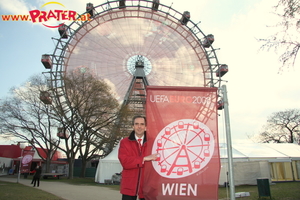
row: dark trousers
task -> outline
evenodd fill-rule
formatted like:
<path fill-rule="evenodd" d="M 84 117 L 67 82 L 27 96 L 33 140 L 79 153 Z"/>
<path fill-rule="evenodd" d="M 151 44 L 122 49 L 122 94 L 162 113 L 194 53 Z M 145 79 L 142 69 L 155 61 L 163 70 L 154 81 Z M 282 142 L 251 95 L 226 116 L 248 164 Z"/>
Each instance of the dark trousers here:
<path fill-rule="evenodd" d="M 33 182 L 34 186 L 33 184 L 34 188 L 36 185 L 37 182 L 37 187 L 39 187 L 40 179 L 41 178 L 33 178 Z"/>
<path fill-rule="evenodd" d="M 122 194 L 122 200 L 136 200 L 137 198 L 137 196 L 131 196 Z M 142 199 L 138 199 L 141 200 L 145 200 L 143 197 Z"/>

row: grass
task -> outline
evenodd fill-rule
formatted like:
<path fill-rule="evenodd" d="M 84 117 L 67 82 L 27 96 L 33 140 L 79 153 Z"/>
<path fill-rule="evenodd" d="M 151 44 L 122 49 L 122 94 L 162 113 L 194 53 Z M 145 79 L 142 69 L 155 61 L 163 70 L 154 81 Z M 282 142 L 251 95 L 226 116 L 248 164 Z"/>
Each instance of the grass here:
<path fill-rule="evenodd" d="M 4 182 L 0 181 L 0 199 L 28 200 L 35 200 L 39 199 L 48 200 L 63 200 L 63 199 L 51 194 L 35 188 L 30 187 L 20 184 L 16 183 Z M 270 192 L 273 200 L 300 200 L 300 182 L 281 182 L 283 183 L 270 184 Z M 69 184 L 87 186 L 91 186 L 108 187 L 112 189 L 119 190 L 119 185 L 108 185 L 96 183 L 94 182 L 94 178 L 79 178 L 69 179 L 65 178 L 57 179 L 42 179 L 43 182 L 64 182 Z M 251 196 L 247 197 L 237 198 L 235 199 L 248 200 L 259 200 L 258 190 L 258 186 L 251 186 L 247 185 L 245 186 L 239 186 L 235 187 L 235 192 L 249 192 Z M 221 187 L 219 189 L 219 199 L 225 200 L 229 199 L 230 194 L 229 188 Z M 271 199 L 269 198 L 260 198 L 263 199 Z M 28 177 L 29 180 L 32 177 Z M 27 195 L 30 194 L 30 196 Z"/>
<path fill-rule="evenodd" d="M 0 181 L 0 199 L 6 200 L 10 199 L 15 200 L 61 200 L 65 200 L 63 199 L 47 192 L 31 187 L 30 187 L 17 183 L 6 182 Z"/>
<path fill-rule="evenodd" d="M 300 182 L 283 182 L 279 183 L 275 183 L 270 185 L 270 190 L 271 198 L 273 200 L 300 200 Z M 249 192 L 251 196 L 247 197 L 237 198 L 235 199 L 248 200 L 269 199 L 271 199 L 269 197 L 263 197 L 259 198 L 258 187 L 257 185 L 253 186 L 245 185 L 247 186 L 239 186 L 235 187 L 235 192 Z M 229 196 L 229 188 L 221 187 L 223 188 L 219 188 L 219 199 L 227 199 Z"/>

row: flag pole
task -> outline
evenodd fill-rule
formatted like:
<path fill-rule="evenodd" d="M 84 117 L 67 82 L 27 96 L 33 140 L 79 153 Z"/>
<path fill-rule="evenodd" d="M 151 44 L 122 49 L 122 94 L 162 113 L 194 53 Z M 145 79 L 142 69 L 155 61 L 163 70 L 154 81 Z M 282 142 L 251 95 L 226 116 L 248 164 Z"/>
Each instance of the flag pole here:
<path fill-rule="evenodd" d="M 226 85 L 222 85 L 223 100 L 224 106 L 225 123 L 226 131 L 227 148 L 228 160 L 229 178 L 230 197 L 230 200 L 235 200 L 235 187 L 233 169 L 233 165 L 232 148 L 231 135 L 230 122 L 229 115 L 228 102 Z"/>

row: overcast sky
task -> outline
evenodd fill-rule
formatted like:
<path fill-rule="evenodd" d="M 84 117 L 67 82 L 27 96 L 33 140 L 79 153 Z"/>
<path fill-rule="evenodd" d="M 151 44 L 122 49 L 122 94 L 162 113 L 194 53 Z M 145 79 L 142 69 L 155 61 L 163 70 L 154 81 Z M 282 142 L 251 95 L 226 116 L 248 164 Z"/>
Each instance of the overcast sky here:
<path fill-rule="evenodd" d="M 266 122 L 268 116 L 275 112 L 295 108 L 299 109 L 300 90 L 299 77 L 300 65 L 299 58 L 294 68 L 286 68 L 278 74 L 281 64 L 278 60 L 278 55 L 272 51 L 259 51 L 261 43 L 257 42 L 257 38 L 265 38 L 273 34 L 275 29 L 266 26 L 276 24 L 277 19 L 273 13 L 276 0 L 245 0 L 241 1 L 231 0 L 209 0 L 203 1 L 161 0 L 162 4 L 169 5 L 181 12 L 190 11 L 192 21 L 196 23 L 205 34 L 214 34 L 215 38 L 214 48 L 221 48 L 217 53 L 219 61 L 229 66 L 229 71 L 225 76 L 229 101 L 229 107 L 232 138 L 233 142 L 249 142 L 247 135 L 257 134 Z M 58 36 L 57 29 L 47 28 L 38 23 L 4 21 L 0 20 L 0 68 L 1 72 L 0 99 L 4 99 L 8 94 L 9 89 L 13 86 L 17 87 L 24 83 L 31 76 L 45 71 L 40 61 L 41 55 L 45 53 L 53 53 L 56 44 L 50 39 Z M 0 0 L 0 14 L 28 14 L 28 10 L 39 9 L 47 1 L 41 0 Z M 62 0 L 58 3 L 62 3 L 68 10 L 74 10 L 78 13 L 84 13 L 87 1 L 79 0 L 70 1 Z M 224 129 L 221 125 L 220 130 L 220 141 L 225 140 Z M 91 1 L 95 6 L 106 1 L 97 1 L 97 3 Z M 224 120 L 224 114 L 220 113 L 220 122 Z"/>

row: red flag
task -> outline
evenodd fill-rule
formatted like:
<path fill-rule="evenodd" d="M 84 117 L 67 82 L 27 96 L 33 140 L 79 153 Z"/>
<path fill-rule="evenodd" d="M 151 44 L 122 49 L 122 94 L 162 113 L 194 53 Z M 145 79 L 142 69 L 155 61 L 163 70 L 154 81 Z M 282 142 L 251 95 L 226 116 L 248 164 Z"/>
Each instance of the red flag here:
<path fill-rule="evenodd" d="M 143 192 L 147 200 L 178 200 L 189 199 L 218 200 L 218 187 L 220 168 L 220 163 L 218 142 L 217 115 L 217 88 L 181 87 L 163 87 L 149 86 L 147 89 L 147 101 L 146 105 L 147 127 L 148 154 L 158 153 L 159 157 L 156 161 L 146 162 L 144 174 L 144 185 Z"/>
<path fill-rule="evenodd" d="M 21 166 L 21 173 L 29 173 L 30 171 L 30 169 L 33 158 L 35 151 L 29 150 L 24 150 L 23 155 Z"/>

